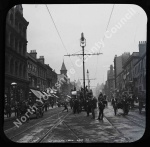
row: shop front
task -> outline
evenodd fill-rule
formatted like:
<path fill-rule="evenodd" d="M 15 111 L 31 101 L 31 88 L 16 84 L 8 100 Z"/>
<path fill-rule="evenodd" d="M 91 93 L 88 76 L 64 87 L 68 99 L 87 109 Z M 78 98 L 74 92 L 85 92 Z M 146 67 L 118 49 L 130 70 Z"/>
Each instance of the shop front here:
<path fill-rule="evenodd" d="M 19 102 L 20 101 L 27 100 L 28 96 L 28 92 L 29 88 L 28 89 L 29 85 L 29 82 L 26 80 L 21 79 L 12 77 L 5 77 L 5 89 L 4 93 L 5 91 L 4 95 L 5 101 L 4 99 L 5 104 L 8 103 L 9 105 L 13 105 L 15 102 L 15 101 Z"/>

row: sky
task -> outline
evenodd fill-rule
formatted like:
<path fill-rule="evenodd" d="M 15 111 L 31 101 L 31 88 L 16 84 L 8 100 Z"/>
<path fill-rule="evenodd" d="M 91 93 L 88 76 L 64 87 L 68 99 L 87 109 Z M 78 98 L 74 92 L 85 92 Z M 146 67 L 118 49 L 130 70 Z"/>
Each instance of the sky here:
<path fill-rule="evenodd" d="M 87 59 L 85 65 L 85 74 L 89 69 L 89 77 L 96 80 L 91 80 L 91 86 L 95 86 L 99 83 L 104 83 L 107 79 L 107 71 L 113 62 L 115 55 L 119 56 L 125 52 L 130 52 L 130 53 L 139 51 L 138 47 L 139 41 L 146 41 L 147 25 L 147 16 L 145 12 L 141 7 L 137 5 L 121 4 L 79 4 L 58 4 L 44 5 L 27 4 L 23 4 L 23 15 L 25 19 L 29 22 L 27 29 L 27 52 L 30 52 L 30 50 L 37 50 L 37 57 L 44 56 L 45 60 L 45 64 L 49 64 L 55 71 L 58 74 L 60 74 L 60 70 L 62 65 L 63 59 L 66 66 L 71 81 L 83 79 L 83 66 L 76 66 L 82 63 L 81 56 L 65 56 L 63 55 L 78 53 L 82 54 L 82 49 L 80 43 L 81 33 L 83 32 L 86 40 L 85 53 L 89 53 L 93 49 L 96 47 L 97 50 L 94 50 L 94 53 L 103 53 L 99 55 L 94 55 L 88 58 Z M 99 42 L 103 42 L 99 48 L 94 45 Z M 61 39 L 59 36 L 54 25 L 53 20 L 61 37 Z M 119 20 L 125 18 L 126 20 L 124 23 Z M 51 16 L 50 15 L 47 9 L 48 6 Z M 121 27 L 117 28 L 120 22 Z M 127 19 L 127 15 L 131 17 Z M 107 33 L 105 32 L 107 27 Z M 62 44 L 61 40 L 62 38 L 63 44 Z M 111 35 L 111 37 L 106 37 Z M 84 75 L 87 77 L 87 74 Z"/>

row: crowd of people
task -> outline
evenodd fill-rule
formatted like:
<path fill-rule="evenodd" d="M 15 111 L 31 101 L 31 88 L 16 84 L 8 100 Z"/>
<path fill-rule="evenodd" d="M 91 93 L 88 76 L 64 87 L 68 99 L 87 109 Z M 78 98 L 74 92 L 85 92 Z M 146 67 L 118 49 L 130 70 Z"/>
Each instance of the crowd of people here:
<path fill-rule="evenodd" d="M 97 102 L 98 104 L 99 114 L 97 119 L 99 120 L 103 120 L 103 114 L 104 108 L 108 107 L 107 106 L 107 102 L 106 95 L 101 93 L 100 94 L 97 101 L 97 98 L 93 96 L 93 94 L 89 92 L 87 95 L 86 100 L 87 101 L 83 101 L 83 97 L 81 95 L 80 97 L 74 96 L 70 101 L 70 106 L 73 112 L 73 114 L 74 114 L 78 113 L 77 114 L 81 113 L 82 109 L 85 109 L 87 114 L 87 118 L 91 112 L 92 114 L 92 118 L 95 119 L 95 111 L 97 107 Z M 62 111 L 67 110 L 68 112 L 68 109 L 66 108 Z"/>
<path fill-rule="evenodd" d="M 30 106 L 31 107 L 39 101 L 34 100 L 36 101 L 34 101 L 30 99 L 21 101 L 15 101 L 11 99 L 11 102 L 9 103 L 5 103 L 4 111 L 4 115 L 6 115 L 8 119 L 9 118 L 13 115 L 11 114 L 14 113 L 15 117 L 19 118 L 20 117 L 24 115 L 27 111 L 27 108 L 28 110 Z M 54 102 L 53 101 L 49 102 L 50 101 L 44 101 L 46 100 L 42 99 L 42 106 L 45 112 L 46 111 L 48 110 L 51 105 L 52 109 L 54 105 Z"/>

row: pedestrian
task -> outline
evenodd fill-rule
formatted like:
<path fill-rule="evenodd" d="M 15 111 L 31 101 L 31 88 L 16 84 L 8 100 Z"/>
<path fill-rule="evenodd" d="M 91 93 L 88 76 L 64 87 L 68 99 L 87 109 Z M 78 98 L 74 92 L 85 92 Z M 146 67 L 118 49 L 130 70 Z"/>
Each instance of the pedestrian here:
<path fill-rule="evenodd" d="M 79 106 L 79 102 L 77 98 L 75 98 L 74 102 L 73 111 L 74 115 L 76 112 L 79 113 L 79 109 L 78 111 Z"/>
<path fill-rule="evenodd" d="M 62 111 L 67 110 L 68 113 L 68 110 L 67 103 L 64 103 L 64 110 L 61 111 L 64 112 Z"/>
<path fill-rule="evenodd" d="M 103 120 L 103 116 L 104 114 L 103 113 L 105 106 L 102 100 L 101 100 L 98 102 L 99 112 L 98 120 Z"/>
<path fill-rule="evenodd" d="M 92 116 L 92 118 L 95 119 L 95 113 L 96 105 L 97 101 L 95 97 L 93 97 L 91 101 L 91 109 L 93 118 Z"/>
<path fill-rule="evenodd" d="M 78 113 L 82 112 L 81 111 L 81 100 L 79 100 L 78 109 Z"/>
<path fill-rule="evenodd" d="M 89 114 L 91 111 L 90 99 L 87 99 L 86 102 L 86 106 L 87 116 L 88 118 Z"/>

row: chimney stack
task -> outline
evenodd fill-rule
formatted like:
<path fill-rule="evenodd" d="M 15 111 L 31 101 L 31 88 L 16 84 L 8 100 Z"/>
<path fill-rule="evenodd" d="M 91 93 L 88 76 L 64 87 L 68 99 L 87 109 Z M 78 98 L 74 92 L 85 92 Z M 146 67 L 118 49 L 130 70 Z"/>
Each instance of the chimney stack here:
<path fill-rule="evenodd" d="M 31 50 L 30 53 L 30 55 L 36 59 L 37 52 L 35 51 L 37 50 Z"/>
<path fill-rule="evenodd" d="M 40 56 L 38 60 L 43 64 L 44 64 L 44 56 Z"/>
<path fill-rule="evenodd" d="M 146 43 L 147 45 L 146 41 L 139 41 L 139 55 L 141 58 L 143 54 L 146 53 Z"/>

